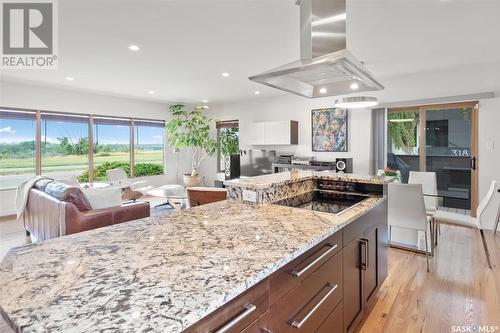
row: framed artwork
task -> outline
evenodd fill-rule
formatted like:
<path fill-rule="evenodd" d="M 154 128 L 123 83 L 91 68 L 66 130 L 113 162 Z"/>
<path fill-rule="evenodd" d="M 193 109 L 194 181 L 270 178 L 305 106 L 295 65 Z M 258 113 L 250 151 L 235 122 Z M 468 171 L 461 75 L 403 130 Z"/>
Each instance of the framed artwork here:
<path fill-rule="evenodd" d="M 312 151 L 317 152 L 348 152 L 348 113 L 346 109 L 330 108 L 326 108 L 324 109 L 315 109 L 311 111 L 312 141 Z"/>

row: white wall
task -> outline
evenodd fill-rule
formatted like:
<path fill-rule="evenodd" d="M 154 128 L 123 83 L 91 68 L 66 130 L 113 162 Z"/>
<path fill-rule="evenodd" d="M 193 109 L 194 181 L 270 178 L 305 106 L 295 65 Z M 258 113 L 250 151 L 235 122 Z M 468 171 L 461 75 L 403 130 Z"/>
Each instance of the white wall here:
<path fill-rule="evenodd" d="M 481 100 L 479 104 L 479 136 L 478 140 L 479 146 L 478 166 L 479 172 L 479 196 L 480 200 L 488 190 L 492 180 L 500 181 L 500 97 Z M 500 207 L 500 194 L 496 191 L 493 201 L 487 208 L 482 219 L 482 223 L 484 227 L 491 229 L 493 226 L 498 207 Z M 489 143 L 493 143 L 494 147 L 493 149 L 487 146 Z M 499 188 L 499 184 L 497 184 L 497 189 Z"/>
<path fill-rule="evenodd" d="M 276 149 L 278 153 L 290 152 L 297 156 L 314 157 L 319 160 L 331 161 L 338 157 L 353 157 L 353 173 L 368 174 L 370 169 L 371 111 L 366 109 L 349 110 L 348 118 L 348 152 L 340 153 L 312 152 L 311 145 L 311 109 L 333 107 L 334 98 L 309 99 L 289 94 L 281 96 L 254 100 L 231 104 L 213 106 L 209 111 L 210 116 L 219 120 L 230 120 L 237 119 L 240 123 L 240 149 Z M 278 121 L 281 120 L 298 120 L 299 131 L 298 135 L 299 145 L 275 146 L 252 146 L 249 139 L 248 124 L 253 122 L 264 121 Z M 201 172 L 207 179 L 207 183 L 212 184 L 215 176 L 216 164 L 216 158 L 212 158 L 202 163 Z"/>
<path fill-rule="evenodd" d="M 53 111 L 114 116 L 133 117 L 165 120 L 169 120 L 168 104 L 133 99 L 99 94 L 32 85 L 15 82 L 0 81 L 0 106 L 21 108 L 38 109 L 49 111 Z M 185 152 L 179 152 L 179 177 L 176 176 L 177 164 L 177 157 L 168 146 L 165 152 L 165 176 L 148 178 L 152 185 L 171 184 L 176 183 L 177 177 L 182 184 L 182 172 L 189 172 L 190 166 Z M 0 216 L 14 214 L 15 190 L 2 190 L 0 194 Z"/>
<path fill-rule="evenodd" d="M 100 94 L 32 85 L 22 83 L 6 81 L 2 81 L 0 88 L 0 106 L 13 107 L 77 113 L 97 114 L 102 115 L 132 117 L 139 117 L 155 119 L 167 119 L 168 115 L 167 104 L 151 102 Z"/>

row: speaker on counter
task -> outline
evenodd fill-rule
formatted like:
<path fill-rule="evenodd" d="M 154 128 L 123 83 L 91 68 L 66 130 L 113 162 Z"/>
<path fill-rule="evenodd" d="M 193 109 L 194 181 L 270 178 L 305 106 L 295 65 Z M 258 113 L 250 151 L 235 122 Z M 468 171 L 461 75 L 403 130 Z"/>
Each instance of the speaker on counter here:
<path fill-rule="evenodd" d="M 353 162 L 352 158 L 337 158 L 335 161 L 335 171 L 337 172 L 348 173 L 352 173 L 353 171 Z"/>
<path fill-rule="evenodd" d="M 225 159 L 225 180 L 228 180 L 241 177 L 240 176 L 240 155 L 238 154 L 239 155 L 226 156 Z"/>

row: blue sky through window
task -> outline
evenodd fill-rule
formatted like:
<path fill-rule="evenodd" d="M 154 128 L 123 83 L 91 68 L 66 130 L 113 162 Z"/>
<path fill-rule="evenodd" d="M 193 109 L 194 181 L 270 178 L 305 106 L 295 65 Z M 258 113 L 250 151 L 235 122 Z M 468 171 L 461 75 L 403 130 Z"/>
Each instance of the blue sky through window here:
<path fill-rule="evenodd" d="M 17 143 L 25 141 L 31 141 L 35 140 L 35 122 L 32 120 L 5 119 L 4 119 L 0 119 L 0 143 Z"/>
<path fill-rule="evenodd" d="M 35 122 L 30 120 L 6 119 L 0 119 L 0 143 L 17 143 L 25 141 L 33 141 L 35 138 Z M 88 126 L 83 123 L 77 123 L 53 121 L 42 121 L 42 143 L 45 139 L 47 133 L 47 142 L 56 143 L 58 137 L 66 137 L 74 139 L 88 136 Z M 94 132 L 99 144 L 129 144 L 130 131 L 128 126 L 106 125 L 94 125 Z M 163 128 L 154 128 L 139 126 L 137 131 L 140 144 L 163 144 Z M 45 134 L 45 122 L 47 125 L 47 129 Z"/>

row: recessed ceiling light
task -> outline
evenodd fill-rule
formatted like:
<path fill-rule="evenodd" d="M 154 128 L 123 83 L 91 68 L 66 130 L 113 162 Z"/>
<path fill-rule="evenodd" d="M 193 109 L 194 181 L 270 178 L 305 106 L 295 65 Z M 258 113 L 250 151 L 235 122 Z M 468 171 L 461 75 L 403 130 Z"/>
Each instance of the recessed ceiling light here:
<path fill-rule="evenodd" d="M 229 73 L 225 72 L 221 73 L 221 76 L 224 77 L 228 77 L 231 75 Z"/>
<path fill-rule="evenodd" d="M 326 88 L 322 88 L 318 91 L 322 94 L 326 94 L 327 93 L 327 89 Z"/>
<path fill-rule="evenodd" d="M 351 89 L 353 90 L 357 90 L 359 87 L 358 83 L 352 83 L 350 86 Z"/>
<path fill-rule="evenodd" d="M 147 92 L 149 93 L 147 94 L 154 95 L 155 93 L 155 91 L 151 90 Z"/>
<path fill-rule="evenodd" d="M 204 99 L 203 101 L 202 99 L 202 103 L 208 103 L 208 100 Z"/>
<path fill-rule="evenodd" d="M 134 44 L 128 46 L 129 50 L 136 52 L 140 50 L 140 47 Z"/>
<path fill-rule="evenodd" d="M 259 95 L 260 93 L 260 91 L 254 91 L 255 96 L 256 95 Z"/>
<path fill-rule="evenodd" d="M 69 76 L 65 78 L 66 80 L 70 81 L 74 81 L 74 77 L 69 77 Z"/>

